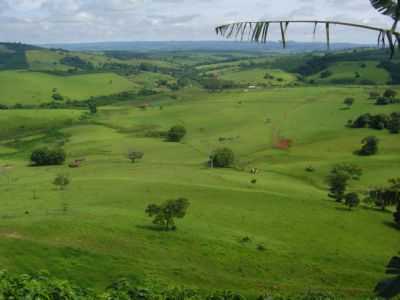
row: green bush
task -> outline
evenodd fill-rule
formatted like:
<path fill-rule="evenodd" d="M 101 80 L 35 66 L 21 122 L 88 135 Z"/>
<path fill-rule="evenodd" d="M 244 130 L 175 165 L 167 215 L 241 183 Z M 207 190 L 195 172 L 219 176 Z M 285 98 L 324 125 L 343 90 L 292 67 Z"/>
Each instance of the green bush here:
<path fill-rule="evenodd" d="M 31 154 L 30 161 L 31 159 L 32 164 L 37 165 L 35 166 L 56 165 L 60 165 L 64 163 L 66 158 L 66 154 L 64 150 L 60 148 L 55 149 L 51 149 L 44 147 L 46 148 L 41 148 L 34 150 Z"/>
<path fill-rule="evenodd" d="M 175 125 L 177 126 L 173 126 L 168 132 L 167 135 L 167 139 L 172 142 L 180 142 L 186 134 L 187 132 L 184 126 L 180 125 Z"/>
<path fill-rule="evenodd" d="M 235 156 L 233 151 L 230 149 L 225 147 L 215 150 L 211 156 L 213 167 L 222 168 L 226 168 L 232 166 L 235 160 Z"/>

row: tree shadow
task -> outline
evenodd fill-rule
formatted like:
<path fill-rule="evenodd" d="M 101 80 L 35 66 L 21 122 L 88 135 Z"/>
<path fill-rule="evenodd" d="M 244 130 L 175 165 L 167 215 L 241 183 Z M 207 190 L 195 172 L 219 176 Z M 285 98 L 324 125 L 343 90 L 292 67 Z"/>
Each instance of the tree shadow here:
<path fill-rule="evenodd" d="M 166 230 L 162 227 L 155 225 L 136 225 L 136 228 L 144 230 L 147 230 L 159 232 L 168 232 L 172 230 L 166 231 L 168 230 Z"/>
<path fill-rule="evenodd" d="M 387 221 L 383 221 L 382 223 L 388 227 L 389 227 L 398 231 L 400 231 L 400 227 L 393 222 Z"/>
<path fill-rule="evenodd" d="M 349 208 L 345 207 L 335 207 L 335 209 L 339 211 L 343 211 L 352 212 L 354 209 L 349 210 Z"/>

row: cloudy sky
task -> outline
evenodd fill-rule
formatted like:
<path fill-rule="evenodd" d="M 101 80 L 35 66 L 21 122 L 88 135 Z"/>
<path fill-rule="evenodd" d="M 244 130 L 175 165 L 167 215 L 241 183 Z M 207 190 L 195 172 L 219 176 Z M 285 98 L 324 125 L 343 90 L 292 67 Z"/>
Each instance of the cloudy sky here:
<path fill-rule="evenodd" d="M 218 24 L 242 20 L 293 19 L 305 19 L 316 18 L 326 20 L 332 20 L 353 21 L 366 24 L 387 26 L 392 22 L 386 17 L 382 16 L 373 9 L 368 0 L 0 0 L 0 41 L 17 41 L 30 43 L 119 41 L 190 40 L 211 40 L 216 39 L 213 29 Z M 376 39 L 375 35 L 362 31 L 337 28 L 334 41 L 361 42 L 373 43 Z M 293 40 L 306 41 L 312 41 L 312 27 L 295 26 L 289 28 L 289 38 Z M 321 31 L 320 38 L 324 37 Z"/>

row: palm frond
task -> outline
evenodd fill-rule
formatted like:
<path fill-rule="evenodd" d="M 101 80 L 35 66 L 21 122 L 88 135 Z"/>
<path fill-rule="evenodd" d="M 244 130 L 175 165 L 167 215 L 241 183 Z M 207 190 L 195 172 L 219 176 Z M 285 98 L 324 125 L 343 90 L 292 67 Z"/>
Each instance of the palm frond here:
<path fill-rule="evenodd" d="M 394 20 L 398 20 L 400 17 L 400 5 L 398 1 L 396 0 L 370 0 L 371 3 L 373 7 L 381 13 L 388 16 L 392 17 Z"/>
<path fill-rule="evenodd" d="M 392 29 L 388 29 L 377 27 L 353 23 L 333 21 L 309 20 L 279 20 L 275 21 L 262 21 L 252 22 L 248 21 L 222 25 L 217 27 L 216 30 L 217 35 L 220 35 L 227 38 L 234 38 L 242 40 L 249 40 L 255 42 L 267 43 L 268 35 L 271 25 L 277 24 L 279 27 L 283 48 L 286 48 L 288 39 L 287 34 L 288 28 L 290 24 L 295 23 L 314 24 L 313 36 L 315 37 L 317 26 L 321 24 L 325 25 L 327 49 L 330 49 L 331 39 L 330 31 L 331 25 L 335 25 L 351 27 L 374 31 L 378 33 L 378 47 L 382 47 L 385 48 L 387 43 L 390 50 L 391 56 L 392 58 L 396 49 L 396 43 L 400 50 L 400 33 L 395 31 Z"/>

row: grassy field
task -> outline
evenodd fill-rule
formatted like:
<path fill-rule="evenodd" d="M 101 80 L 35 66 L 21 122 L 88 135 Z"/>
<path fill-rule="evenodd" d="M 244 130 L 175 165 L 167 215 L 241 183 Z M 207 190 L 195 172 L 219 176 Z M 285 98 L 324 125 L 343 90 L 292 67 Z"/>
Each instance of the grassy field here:
<path fill-rule="evenodd" d="M 72 100 L 84 100 L 93 96 L 108 95 L 130 90 L 138 90 L 138 85 L 121 76 L 111 73 L 104 73 L 83 75 L 65 76 L 59 76 L 36 72 L 24 71 L 2 71 L 0 74 L 0 85 L 2 88 L 2 92 L 0 96 L 0 104 L 13 104 L 17 103 L 26 104 L 35 104 L 51 102 L 52 100 L 53 89 L 56 88 L 61 95 Z"/>
<path fill-rule="evenodd" d="M 367 61 L 363 62 L 339 62 L 326 69 L 333 73 L 333 75 L 326 78 L 320 78 L 321 72 L 315 75 L 310 77 L 318 82 L 327 83 L 333 82 L 339 80 L 345 80 L 349 83 L 359 83 L 366 80 L 373 82 L 377 84 L 385 84 L 390 81 L 390 77 L 389 73 L 385 70 L 377 67 L 378 63 L 373 61 Z M 356 77 L 356 73 L 358 73 L 360 77 Z"/>
<path fill-rule="evenodd" d="M 385 263 L 400 250 L 399 232 L 391 226 L 392 214 L 363 207 L 351 212 L 328 198 L 324 178 L 334 163 L 353 162 L 364 168 L 364 177 L 350 186 L 351 191 L 362 191 L 372 185 L 383 184 L 390 178 L 399 176 L 400 137 L 383 131 L 345 128 L 346 121 L 366 112 L 373 113 L 399 111 L 400 105 L 374 106 L 367 93 L 376 87 L 347 87 L 316 87 L 274 88 L 245 92 L 237 90 L 209 93 L 196 89 L 186 89 L 179 92 L 176 100 L 142 110 L 131 104 L 101 107 L 96 116 L 80 121 L 82 111 L 63 110 L 35 111 L 18 111 L 0 112 L 0 125 L 9 122 L 10 130 L 0 129 L 3 138 L 0 143 L 0 266 L 16 272 L 31 272 L 45 268 L 57 276 L 97 288 L 103 287 L 112 280 L 124 276 L 157 286 L 180 285 L 204 289 L 233 289 L 248 295 L 256 295 L 268 290 L 291 293 L 313 289 L 329 290 L 342 295 L 358 297 L 370 295 L 376 282 L 383 277 Z M 31 150 L 38 146 L 57 144 L 57 139 L 46 134 L 44 124 L 57 127 L 68 138 L 64 141 L 69 160 L 86 158 L 81 168 L 55 167 L 28 167 L 28 158 Z M 146 205 L 175 197 L 186 197 L 192 202 L 187 217 L 178 221 L 178 231 L 168 233 L 154 230 L 144 212 Z M 238 158 L 234 169 L 208 169 L 205 164 L 210 153 L 220 146 L 231 147 Z M 147 138 L 148 133 L 166 129 L 175 124 L 183 124 L 189 132 L 181 143 L 170 143 L 158 138 Z M 361 138 L 374 134 L 381 139 L 381 151 L 375 156 L 362 158 L 352 154 L 360 145 Z M 58 173 L 69 174 L 72 184 L 64 191 L 58 191 L 50 184 Z M 231 74 L 231 79 L 254 81 L 264 77 L 265 69 L 249 74 Z M 278 150 L 273 146 L 278 136 L 293 139 L 293 146 L 287 150 Z M 146 154 L 143 160 L 135 164 L 128 162 L 127 153 L 134 148 Z M 343 99 L 350 96 L 357 99 L 352 109 L 343 109 Z M 254 177 L 249 172 L 254 166 L 260 169 L 256 184 L 249 183 Z M 21 136 L 21 143 L 12 142 L 16 127 Z M 105 75 L 97 75 L 101 83 L 111 80 Z M 81 83 L 81 90 L 75 94 L 87 92 L 87 85 Z M 305 168 L 311 165 L 316 169 L 313 173 L 306 172 Z M 55 83 L 50 81 L 45 90 L 51 90 Z M 249 243 L 240 242 L 245 237 L 250 237 Z M 104 83 L 95 85 L 98 93 Z M 30 95 L 28 89 L 20 95 Z M 257 250 L 261 244 L 266 251 Z M 0 74 L 4 81 L 6 72 Z M 18 129 L 19 123 L 26 126 Z"/>
<path fill-rule="evenodd" d="M 291 83 L 297 80 L 295 75 L 281 70 L 271 69 L 260 69 L 256 68 L 254 69 L 245 70 L 241 70 L 229 69 L 215 72 L 211 71 L 209 72 L 219 75 L 220 79 L 228 80 L 232 81 L 238 84 L 251 85 L 257 85 L 261 84 L 272 85 L 283 85 Z M 265 78 L 268 73 L 269 77 Z"/>

